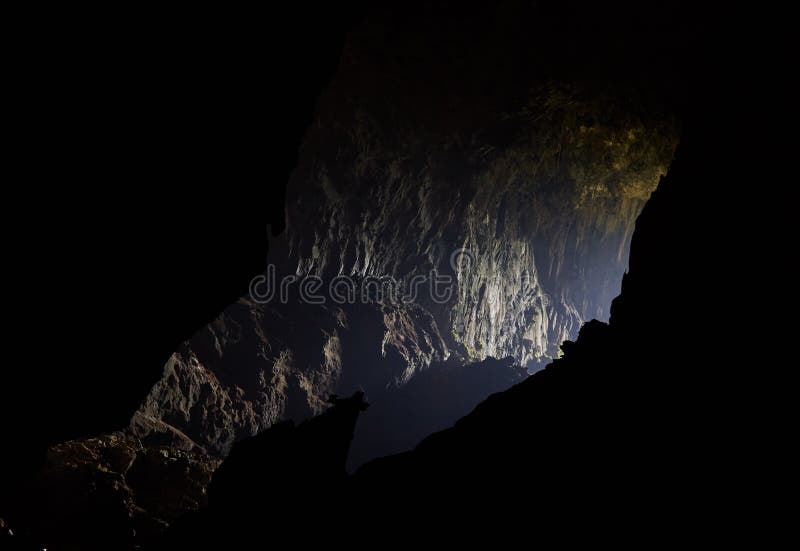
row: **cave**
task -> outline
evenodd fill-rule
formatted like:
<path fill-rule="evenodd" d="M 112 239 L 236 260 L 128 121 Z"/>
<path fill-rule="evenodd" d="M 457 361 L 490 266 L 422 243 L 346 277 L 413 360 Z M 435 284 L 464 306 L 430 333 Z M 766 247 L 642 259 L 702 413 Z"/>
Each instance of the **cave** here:
<path fill-rule="evenodd" d="M 46 167 L 37 141 L 29 162 L 48 181 L 84 180 L 100 191 L 30 189 L 53 235 L 42 246 L 24 248 L 19 295 L 33 297 L 18 325 L 32 329 L 15 341 L 37 368 L 4 370 L 3 385 L 18 392 L 7 402 L 0 524 L 2 542 L 23 549 L 189 549 L 329 542 L 362 537 L 369 546 L 433 533 L 457 542 L 578 522 L 611 530 L 615 515 L 650 536 L 667 530 L 670 499 L 680 499 L 686 515 L 701 515 L 705 502 L 723 510 L 735 461 L 727 460 L 736 414 L 721 422 L 712 413 L 735 395 L 721 392 L 736 372 L 714 347 L 732 337 L 715 334 L 730 305 L 713 291 L 737 242 L 713 216 L 732 216 L 718 189 L 748 178 L 744 137 L 761 134 L 733 116 L 756 92 L 736 84 L 750 46 L 714 12 L 675 2 L 653 4 L 507 1 L 490 4 L 438 0 L 376 6 L 282 7 L 264 17 L 174 12 L 131 20 L 116 38 L 104 34 L 84 45 L 59 25 L 58 35 L 75 55 L 51 47 L 30 54 L 47 61 L 34 103 L 41 108 L 36 124 L 58 140 Z M 74 86 L 47 88 L 49 79 Z"/>

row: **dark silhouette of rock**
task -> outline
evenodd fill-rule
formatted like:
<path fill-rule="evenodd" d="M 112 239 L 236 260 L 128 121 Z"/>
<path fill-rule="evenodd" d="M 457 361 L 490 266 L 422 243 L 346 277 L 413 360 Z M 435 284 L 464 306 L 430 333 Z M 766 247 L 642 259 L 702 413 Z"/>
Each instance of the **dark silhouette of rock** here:
<path fill-rule="evenodd" d="M 343 496 L 347 479 L 345 464 L 357 419 L 368 406 L 362 393 L 358 392 L 348 398 L 331 397 L 330 408 L 320 415 L 296 425 L 291 421 L 280 422 L 258 435 L 236 443 L 228 456 L 214 475 L 208 490 L 209 507 L 197 513 L 188 515 L 174 525 L 157 545 L 159 549 L 192 548 L 212 548 L 216 546 L 236 546 L 258 541 L 266 531 L 272 534 L 268 539 L 273 543 L 306 538 L 302 533 L 288 531 L 299 529 L 304 518 L 315 523 L 308 526 L 310 542 L 325 533 L 325 528 L 335 529 L 331 521 L 341 518 L 335 508 Z"/>
<path fill-rule="evenodd" d="M 130 548 L 161 533 L 174 521 L 188 512 L 202 508 L 207 504 L 206 488 L 219 461 L 199 453 L 167 447 L 144 447 L 138 439 L 126 433 L 115 433 L 98 437 L 68 441 L 49 448 L 44 467 L 36 474 L 33 484 L 27 486 L 25 499 L 16 503 L 15 516 L 23 519 L 17 532 L 21 535 L 27 535 L 41 546 L 79 548 Z"/>
<path fill-rule="evenodd" d="M 433 432 L 447 428 L 469 412 L 488 395 L 505 390 L 526 377 L 528 373 L 511 358 L 501 359 L 488 358 L 480 362 L 463 365 L 454 362 L 434 364 L 417 375 L 400 388 L 391 388 L 382 393 L 372 392 L 369 396 L 371 406 L 369 412 L 360 419 L 348 459 L 348 470 L 353 471 L 369 459 L 401 452 L 412 448 Z"/>

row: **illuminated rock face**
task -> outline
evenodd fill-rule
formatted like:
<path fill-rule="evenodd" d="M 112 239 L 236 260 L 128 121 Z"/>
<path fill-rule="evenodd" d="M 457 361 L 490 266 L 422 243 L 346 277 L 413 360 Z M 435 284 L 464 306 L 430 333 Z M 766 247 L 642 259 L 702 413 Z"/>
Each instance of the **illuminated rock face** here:
<path fill-rule="evenodd" d="M 463 365 L 489 358 L 513 358 L 517 364 L 534 370 L 558 354 L 561 341 L 575 337 L 582 323 L 592 318 L 607 319 L 612 298 L 618 294 L 635 218 L 667 167 L 675 145 L 675 130 L 668 120 L 640 119 L 635 112 L 620 108 L 617 96 L 585 98 L 579 90 L 551 84 L 539 87 L 510 115 L 500 116 L 476 134 L 437 128 L 435 140 L 425 128 L 392 127 L 365 112 L 324 111 L 338 100 L 324 96 L 320 101 L 319 122 L 309 132 L 287 194 L 287 231 L 271 245 L 270 261 L 275 267 L 274 288 L 287 275 L 321 277 L 324 304 L 308 304 L 299 297 L 299 282 L 292 283 L 283 302 L 279 291 L 265 304 L 244 296 L 175 353 L 133 423 L 137 435 L 160 443 L 179 434 L 214 454 L 225 454 L 236 439 L 256 433 L 283 418 L 302 418 L 323 412 L 328 395 L 363 388 L 373 401 L 435 364 Z M 367 278 L 387 277 L 407 285 L 416 275 L 426 280 L 412 302 L 362 303 L 360 286 L 354 304 L 337 304 L 330 296 L 330 281 L 344 274 L 360 285 Z M 452 278 L 449 293 L 431 294 L 430 273 Z M 472 397 L 476 404 L 482 397 L 478 388 Z M 326 96 L 339 94 L 334 83 Z"/>
<path fill-rule="evenodd" d="M 311 128 L 300 165 L 291 182 L 287 208 L 287 245 L 275 252 L 289 271 L 330 279 L 338 274 L 381 277 L 407 282 L 432 270 L 455 278 L 453 298 L 441 304 L 427 293 L 415 301 L 431 314 L 444 341 L 442 356 L 456 352 L 468 360 L 511 356 L 523 365 L 557 355 L 560 342 L 576 335 L 581 324 L 591 318 L 607 319 L 610 302 L 618 293 L 635 218 L 667 167 L 675 144 L 675 129 L 666 121 L 645 121 L 617 106 L 616 97 L 585 100 L 577 90 L 551 84 L 538 87 L 512 114 L 498 114 L 494 122 L 475 133 L 437 129 L 434 137 L 425 129 L 390 126 L 360 111 L 342 123 L 340 110 Z M 453 266 L 453 252 L 466 251 L 457 266 Z M 335 85 L 328 93 L 336 96 Z"/>
<path fill-rule="evenodd" d="M 406 55 L 418 46 L 384 44 L 380 36 L 351 34 L 337 75 L 318 101 L 317 114 L 306 135 L 286 196 L 286 231 L 269 245 L 276 286 L 288 275 L 320 277 L 325 304 L 303 303 L 298 282 L 292 284 L 284 301 L 278 292 L 269 302 L 243 297 L 176 351 L 133 422 L 133 431 L 147 442 L 178 438 L 175 444 L 186 448 L 186 439 L 214 454 L 225 454 L 236 439 L 259 432 L 282 418 L 300 419 L 323 412 L 329 393 L 348 394 L 361 387 L 372 402 L 407 383 L 423 370 L 446 364 L 448 377 L 459 377 L 458 367 L 491 358 L 512 358 L 516 364 L 534 371 L 559 354 L 560 342 L 575 337 L 582 323 L 594 318 L 607 320 L 611 301 L 618 293 L 636 217 L 669 164 L 678 138 L 676 124 L 627 86 L 607 87 L 536 76 L 536 70 L 521 62 L 507 67 L 473 52 L 466 69 L 456 64 L 447 78 L 428 78 L 428 67 L 451 67 L 450 63 Z M 425 281 L 412 302 L 397 301 L 338 303 L 331 299 L 329 284 L 338 276 L 347 276 L 360 286 L 369 278 L 389 278 L 407 290 L 417 276 Z M 488 389 L 471 389 L 461 394 L 462 415 L 487 394 Z M 449 294 L 430 293 L 431 276 L 450 277 Z M 499 97 L 483 90 L 493 79 L 513 81 Z M 519 86 L 518 71 L 531 71 L 526 86 Z M 503 387 L 521 376 L 515 371 Z M 392 47 L 405 55 L 391 57 Z"/>

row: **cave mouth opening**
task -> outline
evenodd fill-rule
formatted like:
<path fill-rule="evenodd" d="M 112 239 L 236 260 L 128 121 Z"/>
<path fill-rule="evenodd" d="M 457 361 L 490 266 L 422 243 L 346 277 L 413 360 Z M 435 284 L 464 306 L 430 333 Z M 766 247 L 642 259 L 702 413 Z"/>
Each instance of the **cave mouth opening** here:
<path fill-rule="evenodd" d="M 366 458 L 370 438 L 396 453 L 412 447 L 428 434 L 452 424 L 490 394 L 505 389 L 561 356 L 561 343 L 575 339 L 581 326 L 590 320 L 609 321 L 611 301 L 620 293 L 623 274 L 627 271 L 631 240 L 637 218 L 671 163 L 678 143 L 679 125 L 675 117 L 644 104 L 634 106 L 619 101 L 620 91 L 592 99 L 568 87 L 549 85 L 536 97 L 545 107 L 532 106 L 516 123 L 527 128 L 526 138 L 506 143 L 476 146 L 484 153 L 481 168 L 468 176 L 472 184 L 467 195 L 448 182 L 463 181 L 465 174 L 451 153 L 438 172 L 439 180 L 422 184 L 429 204 L 421 204 L 421 212 L 438 212 L 441 218 L 429 215 L 412 242 L 417 249 L 426 249 L 425 235 L 456 235 L 451 247 L 471 251 L 468 268 L 456 270 L 457 289 L 445 312 L 423 303 L 444 330 L 450 371 L 435 362 L 417 371 L 396 392 L 397 397 L 384 399 L 401 414 L 395 419 L 378 411 L 389 406 L 377 405 L 360 423 L 354 443 L 354 457 Z M 395 216 L 415 235 L 401 204 L 393 205 Z M 449 383 L 421 389 L 437 373 Z M 558 136 L 556 148 L 541 147 L 544 136 Z M 395 165 L 391 183 L 403 185 L 403 176 Z M 397 228 L 390 223 L 375 233 L 386 235 Z M 421 260 L 441 265 L 445 255 Z M 425 163 L 436 167 L 437 156 L 431 155 Z M 378 258 L 383 253 L 378 246 L 372 253 Z M 469 147 L 460 154 L 469 159 Z M 385 434 L 395 435 L 388 445 Z M 381 190 L 380 175 L 374 185 Z M 538 114 L 531 124 L 530 113 Z"/>

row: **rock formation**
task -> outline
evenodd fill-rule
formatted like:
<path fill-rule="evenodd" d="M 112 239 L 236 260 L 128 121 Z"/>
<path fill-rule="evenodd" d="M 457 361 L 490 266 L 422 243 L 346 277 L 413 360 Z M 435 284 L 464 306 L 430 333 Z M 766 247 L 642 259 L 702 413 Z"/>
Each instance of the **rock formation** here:
<path fill-rule="evenodd" d="M 490 59 L 474 49 L 461 28 L 443 33 L 448 46 L 433 50 L 434 30 L 411 23 L 386 21 L 387 28 L 371 20 L 349 34 L 338 72 L 318 101 L 315 119 L 305 137 L 286 195 L 286 233 L 270 242 L 270 270 L 254 289 L 275 292 L 267 301 L 259 294 L 243 297 L 183 345 L 173 356 L 134 419 L 133 430 L 144 442 L 177 439 L 175 446 L 185 446 L 184 436 L 214 456 L 224 456 L 237 439 L 255 434 L 281 419 L 301 419 L 323 412 L 326 395 L 363 389 L 372 403 L 400 403 L 389 395 L 428 369 L 506 358 L 532 372 L 559 356 L 559 343 L 575 337 L 580 326 L 589 319 L 607 320 L 611 299 L 618 293 L 635 219 L 671 160 L 678 133 L 676 118 L 636 86 L 620 82 L 604 84 L 559 75 L 547 66 L 543 51 L 515 59 L 513 51 L 531 49 L 531 36 L 518 28 Z M 415 288 L 414 300 L 361 300 L 369 283 L 390 282 L 405 294 Z M 333 301 L 331 288 L 337 278 L 345 278 L 355 286 L 357 300 Z M 309 304 L 302 294 L 301 281 L 317 277 L 325 304 Z M 441 81 L 428 80 L 430 72 L 461 59 L 465 65 Z M 458 411 L 458 416 L 499 386 L 491 383 Z M 429 288 L 435 276 L 451 279 L 439 297 Z M 480 88 L 490 81 L 512 87 L 496 96 Z M 507 385 L 517 380 L 513 369 L 495 379 Z M 456 388 L 459 369 L 447 369 Z M 364 459 L 384 451 L 376 447 Z"/>
<path fill-rule="evenodd" d="M 170 524 L 186 548 L 198 536 L 184 531 L 198 521 L 225 540 L 229 518 L 219 510 L 231 505 L 252 523 L 235 525 L 246 540 L 278 543 L 285 532 L 314 540 L 307 527 L 321 525 L 320 534 L 396 533 L 398 525 L 419 536 L 432 523 L 442 532 L 460 522 L 464 539 L 484 528 L 507 527 L 584 507 L 608 520 L 616 510 L 628 525 L 649 526 L 648 510 L 667 515 L 666 503 L 702 487 L 724 496 L 724 456 L 713 446 L 731 431 L 701 400 L 725 387 L 725 368 L 709 356 L 707 342 L 715 327 L 702 313 L 726 311 L 704 306 L 724 271 L 713 263 L 730 236 L 708 231 L 708 217 L 736 179 L 736 108 L 720 103 L 729 88 L 705 89 L 710 57 L 688 65 L 699 74 L 691 108 L 676 111 L 668 81 L 675 76 L 673 49 L 686 45 L 663 37 L 673 31 L 670 19 L 638 20 L 633 6 L 604 16 L 602 6 L 559 19 L 538 3 L 509 2 L 453 17 L 450 9 L 407 18 L 382 9 L 349 34 L 337 75 L 320 97 L 286 195 L 286 232 L 271 242 L 269 257 L 276 278 L 317 276 L 325 287 L 338 276 L 347 276 L 359 288 L 386 279 L 406 285 L 432 272 L 452 278 L 451 295 L 420 294 L 412 302 L 368 299 L 310 305 L 298 283 L 291 284 L 284 300 L 245 295 L 178 347 L 128 425 L 119 432 L 55 445 L 39 478 L 43 497 L 74 511 L 76 538 L 100 522 L 97 539 L 139 545 L 131 534 L 156 534 Z M 349 395 L 360 388 L 373 405 L 356 427 L 352 468 L 371 457 L 409 447 L 410 451 L 367 463 L 351 476 L 344 475 L 345 456 L 363 398 L 330 406 L 330 394 Z M 217 482 L 218 505 L 204 508 L 211 472 L 234 449 Z M 238 465 L 258 483 L 259 493 L 242 490 L 248 479 L 230 475 Z M 680 119 L 687 121 L 677 159 L 672 163 Z M 54 533 L 40 508 L 41 534 Z M 369 438 L 383 430 L 398 430 L 387 439 Z M 416 442 L 462 417 L 453 427 Z M 318 461 L 301 453 L 322 450 Z M 688 353 L 699 342 L 704 356 Z M 333 418 L 340 430 L 326 434 Z M 700 515 L 699 501 L 686 509 Z"/>

